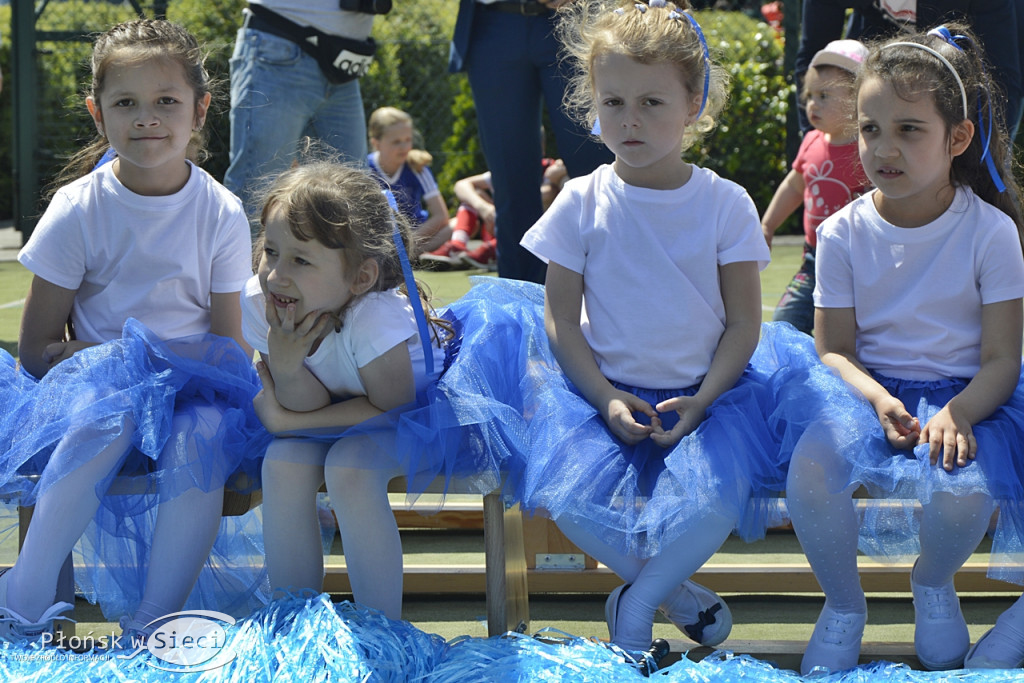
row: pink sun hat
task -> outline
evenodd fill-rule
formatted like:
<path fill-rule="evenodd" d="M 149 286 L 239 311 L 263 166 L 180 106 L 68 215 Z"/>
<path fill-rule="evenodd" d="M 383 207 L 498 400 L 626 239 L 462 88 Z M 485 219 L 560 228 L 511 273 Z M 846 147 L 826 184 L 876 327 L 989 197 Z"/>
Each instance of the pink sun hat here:
<path fill-rule="evenodd" d="M 829 42 L 825 47 L 814 55 L 810 64 L 811 68 L 819 66 L 834 66 L 854 73 L 858 71 L 868 52 L 867 48 L 859 41 L 850 39 L 842 39 Z"/>

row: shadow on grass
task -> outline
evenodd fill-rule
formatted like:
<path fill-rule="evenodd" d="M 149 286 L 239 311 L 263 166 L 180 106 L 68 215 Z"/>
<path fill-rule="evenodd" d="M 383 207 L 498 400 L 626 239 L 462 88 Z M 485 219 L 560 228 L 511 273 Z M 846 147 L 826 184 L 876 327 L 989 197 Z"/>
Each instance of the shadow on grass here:
<path fill-rule="evenodd" d="M 17 341 L 10 341 L 0 340 L 0 348 L 17 358 Z"/>

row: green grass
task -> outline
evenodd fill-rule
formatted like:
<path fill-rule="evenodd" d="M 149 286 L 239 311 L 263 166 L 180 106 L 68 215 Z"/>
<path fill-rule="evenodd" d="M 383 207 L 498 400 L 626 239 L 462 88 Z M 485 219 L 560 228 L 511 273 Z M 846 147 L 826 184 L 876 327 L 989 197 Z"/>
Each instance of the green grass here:
<path fill-rule="evenodd" d="M 16 261 L 0 262 L 0 347 L 16 356 L 17 338 L 22 308 L 19 303 L 25 296 L 32 275 Z M 762 274 L 762 305 L 765 321 L 770 320 L 772 311 L 793 274 L 798 270 L 801 254 L 801 246 L 780 246 L 773 248 L 773 261 Z M 437 306 L 448 304 L 463 295 L 470 287 L 469 276 L 482 275 L 482 270 L 445 272 L 435 271 L 416 271 L 417 278 L 428 286 Z"/>

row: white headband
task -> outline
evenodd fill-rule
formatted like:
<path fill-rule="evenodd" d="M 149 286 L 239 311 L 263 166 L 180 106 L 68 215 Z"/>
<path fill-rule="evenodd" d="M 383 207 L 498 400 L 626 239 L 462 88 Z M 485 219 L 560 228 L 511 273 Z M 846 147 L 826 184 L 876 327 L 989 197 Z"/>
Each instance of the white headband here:
<path fill-rule="evenodd" d="M 968 120 L 968 107 L 966 91 L 962 80 L 957 71 L 950 61 L 937 51 L 932 48 L 922 44 L 914 42 L 893 42 L 882 46 L 886 48 L 900 46 L 907 46 L 920 49 L 929 53 L 941 61 L 947 68 L 954 77 L 959 87 L 962 100 L 963 110 L 963 118 Z"/>

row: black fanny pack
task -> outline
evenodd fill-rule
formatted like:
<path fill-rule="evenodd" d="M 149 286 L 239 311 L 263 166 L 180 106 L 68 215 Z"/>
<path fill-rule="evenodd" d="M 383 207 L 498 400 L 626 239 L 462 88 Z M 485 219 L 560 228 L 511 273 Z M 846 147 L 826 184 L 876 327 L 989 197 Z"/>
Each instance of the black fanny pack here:
<path fill-rule="evenodd" d="M 331 83 L 340 84 L 355 80 L 366 73 L 373 59 L 377 46 L 371 37 L 364 41 L 359 41 L 324 33 L 312 27 L 297 24 L 274 12 L 260 5 L 249 5 L 244 26 L 284 38 L 293 42 L 315 59 L 324 75 Z"/>

